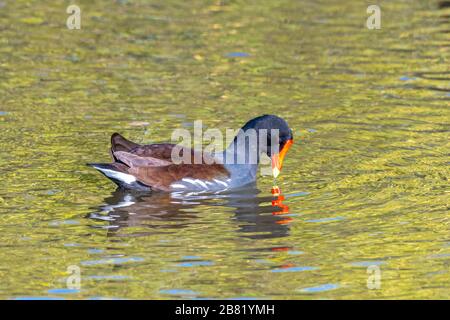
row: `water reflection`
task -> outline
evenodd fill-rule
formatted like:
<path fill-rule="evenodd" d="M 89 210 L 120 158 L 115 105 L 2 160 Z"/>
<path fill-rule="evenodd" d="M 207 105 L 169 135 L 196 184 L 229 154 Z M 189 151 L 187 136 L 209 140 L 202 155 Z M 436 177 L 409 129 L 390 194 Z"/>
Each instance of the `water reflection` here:
<path fill-rule="evenodd" d="M 187 194 L 165 193 L 145 193 L 118 189 L 104 200 L 105 204 L 96 209 L 93 213 L 89 213 L 89 218 L 106 222 L 106 225 L 99 226 L 108 230 L 108 236 L 123 236 L 121 229 L 129 227 L 143 227 L 149 231 L 130 234 L 126 236 L 143 236 L 154 233 L 156 229 L 161 230 L 185 228 L 191 225 L 201 223 L 199 213 L 205 210 L 218 211 L 217 207 L 221 207 L 221 211 L 231 208 L 234 213 L 232 218 L 238 226 L 237 230 L 240 236 L 256 239 L 283 237 L 290 235 L 288 223 L 292 221 L 292 217 L 288 215 L 290 210 L 283 202 L 284 198 L 278 188 L 278 193 L 273 193 L 274 196 L 260 196 L 260 191 L 254 185 L 231 193 L 221 194 Z"/>

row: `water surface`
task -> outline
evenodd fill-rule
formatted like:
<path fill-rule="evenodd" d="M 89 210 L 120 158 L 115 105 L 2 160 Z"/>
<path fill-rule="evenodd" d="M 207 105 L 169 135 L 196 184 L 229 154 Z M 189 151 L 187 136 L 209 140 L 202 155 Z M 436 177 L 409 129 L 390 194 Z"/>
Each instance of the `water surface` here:
<path fill-rule="evenodd" d="M 50 4 L 39 1 L 1 0 L 0 5 L 0 158 L 2 183 L 0 189 L 0 297 L 6 299 L 115 299 L 232 298 L 239 299 L 450 298 L 449 172 L 450 133 L 449 9 L 435 1 L 382 1 L 382 30 L 365 29 L 366 1 L 208 1 L 81 1 L 82 30 L 66 30 L 66 2 Z M 272 178 L 260 177 L 257 188 L 221 197 L 172 197 L 166 194 L 138 194 L 115 191 L 114 185 L 84 163 L 108 161 L 109 136 L 116 131 L 140 143 L 167 141 L 175 128 L 192 128 L 193 120 L 202 119 L 205 128 L 238 128 L 251 117 L 267 112 L 284 117 L 294 129 L 295 143 L 288 154 L 278 182 L 289 208 L 285 213 L 272 206 Z M 66 288 L 68 266 L 79 266 L 81 273 L 81 289 Z M 368 289 L 368 269 L 376 267 L 382 272 L 380 289 Z"/>

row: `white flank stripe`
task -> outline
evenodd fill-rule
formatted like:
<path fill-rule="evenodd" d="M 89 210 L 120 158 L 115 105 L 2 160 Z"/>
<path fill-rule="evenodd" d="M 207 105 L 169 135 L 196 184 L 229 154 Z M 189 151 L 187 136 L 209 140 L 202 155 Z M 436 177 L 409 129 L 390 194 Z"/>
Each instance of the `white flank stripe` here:
<path fill-rule="evenodd" d="M 204 189 L 207 189 L 208 187 L 205 182 L 204 182 L 201 180 L 196 180 L 197 183 L 201 185 Z"/>
<path fill-rule="evenodd" d="M 228 187 L 228 184 L 222 181 L 216 179 L 212 179 L 217 183 L 223 185 L 224 187 Z"/>
<path fill-rule="evenodd" d="M 188 188 L 184 185 L 180 184 L 172 184 L 171 186 L 174 188 Z"/>
<path fill-rule="evenodd" d="M 182 181 L 185 182 L 189 183 L 195 186 L 196 186 L 196 181 L 194 179 L 188 178 L 183 178 Z"/>

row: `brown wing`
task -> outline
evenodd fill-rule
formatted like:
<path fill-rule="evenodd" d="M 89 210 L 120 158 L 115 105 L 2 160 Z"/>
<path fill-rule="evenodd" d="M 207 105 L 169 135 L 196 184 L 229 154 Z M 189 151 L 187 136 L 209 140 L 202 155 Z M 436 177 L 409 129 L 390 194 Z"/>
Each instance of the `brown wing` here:
<path fill-rule="evenodd" d="M 149 157 L 158 159 L 166 161 L 172 163 L 172 150 L 175 146 L 175 144 L 163 143 L 159 143 L 161 144 L 141 145 L 128 151 L 136 156 L 143 157 Z"/>
<path fill-rule="evenodd" d="M 131 153 L 137 156 L 142 157 L 147 157 L 154 158 L 171 162 L 171 156 L 172 150 L 175 145 L 166 143 L 146 145 L 141 145 L 128 140 L 118 133 L 114 133 L 111 137 L 111 154 L 116 161 L 117 159 L 114 153 L 120 152 L 124 152 Z"/>
<path fill-rule="evenodd" d="M 186 153 L 191 156 L 186 157 L 191 160 L 186 163 L 194 163 L 199 160 L 202 161 L 198 164 L 209 163 L 213 163 L 213 157 L 206 153 L 202 153 L 186 147 L 178 148 L 175 151 L 174 148 L 178 145 L 166 143 L 158 143 L 160 144 L 142 145 L 137 147 L 130 150 L 129 152 L 136 156 L 143 158 L 150 158 L 162 160 L 169 163 L 173 163 L 172 152 L 178 156 L 183 159 Z"/>
<path fill-rule="evenodd" d="M 114 133 L 111 137 L 111 153 L 113 153 L 117 151 L 127 151 L 127 152 L 135 148 L 141 146 L 138 144 L 128 140 L 119 134 L 118 133 Z"/>
<path fill-rule="evenodd" d="M 190 163 L 174 164 L 172 160 L 172 154 L 173 148 L 177 145 L 165 143 L 146 145 L 139 145 L 128 140 L 117 133 L 112 136 L 112 143 L 111 152 L 114 159 L 128 166 L 126 172 L 135 176 L 137 180 L 155 189 L 167 191 L 170 190 L 170 185 L 174 182 L 186 178 L 209 180 L 216 178 L 228 177 L 229 173 L 222 164 L 218 164 L 214 163 L 212 155 L 195 151 L 189 148 L 184 148 L 175 150 L 178 156 L 182 158 L 185 153 L 190 154 Z M 201 164 L 194 164 L 196 160 L 201 160 Z"/>
<path fill-rule="evenodd" d="M 128 169 L 128 172 L 137 178 L 137 180 L 158 190 L 169 191 L 171 184 L 184 178 L 188 178 L 205 180 L 209 180 L 229 177 L 229 173 L 222 164 L 169 164 L 171 165 L 156 167 L 133 167 Z"/>
<path fill-rule="evenodd" d="M 113 153 L 114 157 L 118 160 L 130 167 L 144 167 L 149 166 L 153 167 L 162 166 L 166 166 L 172 164 L 172 162 L 148 156 L 140 156 L 133 153 L 126 152 L 122 151 L 118 151 Z"/>

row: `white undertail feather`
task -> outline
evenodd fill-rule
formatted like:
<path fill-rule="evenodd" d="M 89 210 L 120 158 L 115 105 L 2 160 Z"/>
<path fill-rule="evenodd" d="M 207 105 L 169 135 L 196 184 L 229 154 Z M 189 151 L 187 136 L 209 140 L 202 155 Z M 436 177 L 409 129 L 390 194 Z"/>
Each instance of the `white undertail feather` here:
<path fill-rule="evenodd" d="M 100 167 L 94 166 L 96 169 L 104 173 L 106 176 L 111 178 L 122 182 L 128 184 L 132 184 L 130 183 L 136 182 L 136 178 L 133 176 L 129 174 L 124 173 L 109 169 L 102 168 Z"/>

